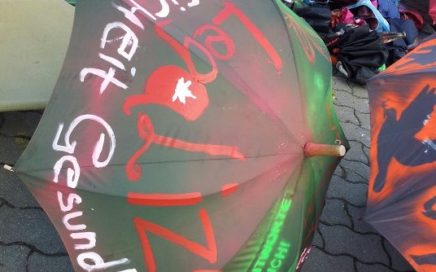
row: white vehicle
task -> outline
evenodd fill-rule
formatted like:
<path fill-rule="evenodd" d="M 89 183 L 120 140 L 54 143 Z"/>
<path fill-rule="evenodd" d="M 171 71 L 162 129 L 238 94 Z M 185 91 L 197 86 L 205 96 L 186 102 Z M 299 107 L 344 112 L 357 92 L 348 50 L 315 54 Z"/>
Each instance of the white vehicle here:
<path fill-rule="evenodd" d="M 0 5 L 0 31 L 1 35 L 0 44 L 0 111 L 39 109 L 44 108 L 48 102 L 61 69 L 68 46 L 73 24 L 74 8 L 65 1 L 57 0 L 1 0 Z"/>

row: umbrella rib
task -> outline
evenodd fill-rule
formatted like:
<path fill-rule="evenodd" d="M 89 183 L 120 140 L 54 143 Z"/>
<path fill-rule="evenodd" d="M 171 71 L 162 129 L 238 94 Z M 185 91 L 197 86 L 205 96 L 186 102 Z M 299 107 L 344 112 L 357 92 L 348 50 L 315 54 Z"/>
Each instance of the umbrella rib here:
<path fill-rule="evenodd" d="M 245 185 L 254 180 L 258 178 L 268 174 L 284 166 L 288 163 L 292 162 L 293 158 L 289 158 L 279 163 L 279 164 L 265 170 L 253 177 L 239 184 L 239 187 Z M 222 192 L 219 191 L 217 191 L 215 192 L 207 194 L 206 194 L 202 197 L 205 198 L 210 197 L 218 194 Z M 284 171 L 283 175 L 292 175 L 291 170 L 292 170 L 298 167 L 295 166 L 295 168 Z M 301 175 L 299 174 L 296 176 L 298 177 Z M 289 178 L 288 176 L 287 180 Z"/>
<path fill-rule="evenodd" d="M 279 127 L 284 131 L 285 135 L 295 140 L 298 140 L 298 138 L 292 131 L 288 129 L 284 121 L 275 114 L 271 107 L 267 104 L 264 104 L 262 107 L 268 112 L 270 113 L 270 117 L 273 121 L 277 120 L 281 125 L 277 127 Z M 242 84 L 249 90 L 245 91 L 240 90 L 243 94 L 250 98 L 250 99 L 257 108 L 261 108 L 260 104 L 255 102 L 256 101 L 262 101 L 262 99 L 253 92 L 252 93 L 253 88 L 248 85 L 247 81 L 243 79 L 240 77 L 236 78 L 236 76 L 235 76 L 234 80 L 239 80 L 241 84 Z M 223 76 L 227 81 L 229 77 L 229 74 L 232 75 L 238 75 L 238 72 L 233 68 L 227 65 L 224 66 L 229 67 L 229 72 L 228 73 L 222 72 L 222 73 L 227 75 L 228 76 Z M 301 95 L 300 98 L 301 100 Z"/>
<path fill-rule="evenodd" d="M 192 162 L 211 161 L 224 161 L 231 160 L 240 161 L 233 158 L 208 158 L 206 159 L 203 158 L 199 159 L 177 160 L 158 161 L 144 162 L 139 162 L 136 164 L 141 165 L 166 164 L 173 163 L 188 163 Z M 297 152 L 295 153 L 291 153 L 289 152 L 287 153 L 268 154 L 253 156 L 244 156 L 244 160 L 248 159 L 252 159 L 272 157 L 285 156 L 301 154 Z M 40 168 L 38 169 L 26 169 L 25 171 L 21 171 L 16 169 L 16 172 L 22 174 L 26 172 L 46 171 L 50 169 L 46 168 Z M 125 162 L 121 163 L 112 163 L 108 164 L 105 168 L 116 166 L 125 166 Z M 83 169 L 95 168 L 95 165 L 81 165 L 80 168 Z M 66 166 L 59 169 L 68 169 Z"/>
<path fill-rule="evenodd" d="M 294 49 L 295 47 L 293 42 L 292 41 L 294 40 L 291 35 L 289 27 L 287 27 L 287 24 L 285 19 L 283 16 L 283 12 L 280 7 L 280 5 L 285 6 L 283 7 L 287 8 L 281 1 L 271 0 L 274 4 L 275 5 L 277 10 L 278 10 L 279 16 L 283 22 L 285 26 L 286 30 L 286 32 L 291 49 L 292 48 L 291 52 L 294 60 L 296 59 L 294 53 Z M 301 94 L 302 87 L 300 81 L 298 80 L 297 79 L 297 83 L 299 87 L 300 92 L 299 95 L 300 103 L 301 105 L 305 105 L 305 100 Z M 294 64 L 296 74 L 298 79 L 301 78 L 300 75 L 301 74 L 295 61 L 293 61 L 293 66 Z M 314 38 L 320 38 L 317 36 L 313 35 L 313 33 L 309 31 L 308 33 Z M 301 108 L 302 112 L 301 111 L 302 116 L 305 116 L 305 113 L 303 107 Z"/>
<path fill-rule="evenodd" d="M 285 165 L 293 160 L 293 158 L 291 157 L 279 163 L 279 165 L 276 165 L 263 171 L 254 177 L 251 178 L 240 184 L 239 186 L 246 184 L 251 181 L 277 169 Z M 108 192 L 93 191 L 82 188 L 75 188 L 76 191 L 81 191 L 90 192 L 101 195 L 116 197 L 127 197 L 124 195 L 119 195 L 107 193 Z M 217 192 L 207 194 L 202 197 L 204 198 L 215 195 L 216 194 L 221 193 L 221 191 L 217 191 Z M 33 176 L 29 174 L 29 171 L 25 172 L 18 173 L 24 176 L 32 177 Z M 67 185 L 63 185 L 57 184 L 60 186 L 64 187 L 68 187 Z M 299 174 L 296 176 L 298 177 L 301 175 Z M 289 169 L 291 170 L 285 172 L 288 172 L 293 169 Z"/>

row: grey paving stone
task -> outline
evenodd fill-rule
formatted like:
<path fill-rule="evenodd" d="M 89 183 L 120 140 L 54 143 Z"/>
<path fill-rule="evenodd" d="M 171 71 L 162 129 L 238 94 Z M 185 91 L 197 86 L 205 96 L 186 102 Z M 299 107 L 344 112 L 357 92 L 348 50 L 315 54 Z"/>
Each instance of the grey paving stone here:
<path fill-rule="evenodd" d="M 11 165 L 13 165 L 22 153 L 23 149 L 24 150 L 27 143 L 22 143 L 15 138 L 13 137 L 6 137 L 2 135 L 0 135 L 0 143 L 1 149 L 0 158 L 0 162 L 5 163 Z"/>
<path fill-rule="evenodd" d="M 368 147 L 364 146 L 363 149 L 364 152 L 367 157 L 369 158 L 370 154 L 370 149 Z M 370 161 L 369 164 L 371 163 Z"/>
<path fill-rule="evenodd" d="M 0 242 L 0 272 L 22 272 L 26 271 L 27 259 L 28 253 L 29 255 L 30 250 L 29 248 L 21 245 L 7 245 L 4 243 Z"/>
<path fill-rule="evenodd" d="M 348 140 L 362 142 L 366 147 L 370 147 L 370 131 L 368 130 L 351 123 L 341 123 L 341 125 L 344 131 L 345 135 Z"/>
<path fill-rule="evenodd" d="M 65 250 L 59 237 L 53 226 L 46 215 L 42 210 L 32 209 L 24 210 L 11 208 L 6 206 L 0 207 L 0 220 L 3 224 L 0 224 L 0 241 L 3 243 L 12 243 L 17 242 L 34 247 L 38 250 L 47 254 L 65 253 Z"/>
<path fill-rule="evenodd" d="M 326 204 L 323 211 L 321 216 L 320 219 L 321 220 L 330 224 L 341 224 L 346 225 L 351 227 L 352 223 L 351 219 L 347 214 L 345 208 L 346 203 L 340 199 L 326 199 Z"/>
<path fill-rule="evenodd" d="M 29 257 L 28 266 L 28 271 L 31 272 L 73 272 L 72 266 L 68 256 L 46 256 L 35 252 Z"/>
<path fill-rule="evenodd" d="M 387 265 L 389 264 L 389 259 L 382 245 L 381 238 L 375 234 L 370 234 L 364 235 L 344 226 L 328 226 L 324 225 L 321 226 L 325 241 L 326 241 L 325 251 L 334 255 L 340 255 L 340 254 L 352 256 L 361 262 L 368 263 L 379 263 Z"/>
<path fill-rule="evenodd" d="M 360 122 L 361 126 L 368 129 L 369 127 L 370 129 L 370 114 L 362 113 L 356 111 L 355 114 L 356 112 L 357 117 Z"/>
<path fill-rule="evenodd" d="M 345 157 L 341 162 L 341 167 L 345 168 L 346 173 L 349 174 L 353 173 L 359 176 L 366 182 L 369 178 L 369 176 L 370 170 L 368 165 L 360 161 L 356 161 L 346 159 Z"/>
<path fill-rule="evenodd" d="M 347 182 L 354 184 L 363 184 L 367 185 L 368 183 L 368 179 L 357 173 L 353 171 L 349 171 L 345 168 L 343 168 L 344 170 L 345 176 L 342 177 L 346 180 L 347 180 Z"/>
<path fill-rule="evenodd" d="M 336 111 L 338 118 L 341 122 L 350 123 L 352 123 L 356 125 L 360 125 L 360 123 L 355 114 L 353 109 L 348 107 L 340 106 L 336 106 Z"/>
<path fill-rule="evenodd" d="M 14 136 L 15 135 L 30 137 L 33 133 L 39 122 L 43 112 L 37 111 L 24 111 L 20 112 L 10 112 L 0 113 L 0 135 Z"/>
<path fill-rule="evenodd" d="M 347 177 L 346 176 L 346 173 L 344 168 L 339 165 L 338 164 L 338 168 L 337 166 L 333 174 L 335 176 L 337 176 L 343 178 Z"/>
<path fill-rule="evenodd" d="M 370 264 L 372 265 L 362 264 L 357 262 L 356 266 L 358 272 L 390 272 L 395 271 L 386 266 L 385 266 L 377 264 Z"/>
<path fill-rule="evenodd" d="M 316 246 L 322 248 L 325 246 L 325 240 L 324 242 L 323 238 L 319 232 L 319 229 L 317 229 L 317 231 L 315 233 L 312 243 L 313 246 Z"/>
<path fill-rule="evenodd" d="M 351 205 L 348 206 L 348 211 L 351 216 L 352 220 L 353 228 L 356 232 L 365 233 L 377 233 L 377 231 L 364 220 L 365 206 L 361 206 L 359 207 Z"/>
<path fill-rule="evenodd" d="M 0 113 L 0 143 L 1 149 L 0 158 L 0 162 L 11 164 L 13 165 L 27 145 L 41 117 L 41 112 L 28 111 L 26 112 L 12 112 Z"/>
<path fill-rule="evenodd" d="M 350 91 L 352 90 L 349 84 L 346 79 L 338 76 L 333 78 L 333 90 L 339 90 Z"/>
<path fill-rule="evenodd" d="M 0 206 L 2 202 L 6 202 L 10 205 L 17 207 L 27 207 L 31 206 L 32 207 L 39 206 L 34 198 L 25 186 L 23 182 L 19 179 L 17 175 L 13 173 L 5 171 L 1 169 L 0 172 Z"/>
<path fill-rule="evenodd" d="M 335 105 L 348 107 L 354 109 L 359 112 L 364 113 L 369 113 L 369 106 L 368 99 L 364 98 L 360 98 L 356 96 L 345 91 L 341 91 L 339 89 L 336 93 L 336 98 L 334 102 Z"/>
<path fill-rule="evenodd" d="M 317 248 L 313 248 L 310 253 L 301 270 L 303 272 L 354 272 L 353 263 L 353 259 L 347 256 L 333 256 Z"/>
<path fill-rule="evenodd" d="M 367 92 L 366 86 L 361 85 L 350 82 L 349 85 L 352 90 L 354 95 L 357 97 L 364 98 L 368 98 L 368 90 Z"/>
<path fill-rule="evenodd" d="M 363 144 L 359 142 L 355 141 L 350 141 L 350 148 L 347 152 L 344 158 L 348 160 L 355 161 L 360 161 L 364 163 L 364 164 L 368 164 L 369 163 L 368 158 L 365 154 L 363 150 Z"/>
<path fill-rule="evenodd" d="M 327 198 L 338 198 L 343 199 L 348 202 L 359 206 L 366 205 L 366 200 L 367 184 L 353 184 L 348 182 L 337 176 L 333 176 L 327 194 Z"/>

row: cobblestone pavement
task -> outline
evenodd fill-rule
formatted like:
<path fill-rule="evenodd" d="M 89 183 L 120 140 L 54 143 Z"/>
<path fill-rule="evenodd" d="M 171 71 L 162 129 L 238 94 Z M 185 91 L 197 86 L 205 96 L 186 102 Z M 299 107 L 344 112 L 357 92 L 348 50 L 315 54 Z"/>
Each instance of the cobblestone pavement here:
<path fill-rule="evenodd" d="M 358 272 L 413 271 L 410 267 L 393 247 L 373 229 L 362 220 L 365 205 L 369 172 L 368 156 L 370 139 L 368 97 L 367 92 L 364 88 L 351 84 L 340 78 L 335 78 L 334 83 L 336 109 L 344 131 L 351 144 L 351 148 L 335 172 L 327 196 L 326 203 L 313 244 L 313 248 L 302 270 L 304 272 Z M 0 169 L 0 272 L 68 272 L 72 270 L 67 254 L 54 228 L 46 215 L 16 176 Z M 33 111 L 31 112 L 17 112 L 0 114 L 0 162 L 12 164 L 16 161 L 28 142 L 41 116 L 41 112 Z"/>

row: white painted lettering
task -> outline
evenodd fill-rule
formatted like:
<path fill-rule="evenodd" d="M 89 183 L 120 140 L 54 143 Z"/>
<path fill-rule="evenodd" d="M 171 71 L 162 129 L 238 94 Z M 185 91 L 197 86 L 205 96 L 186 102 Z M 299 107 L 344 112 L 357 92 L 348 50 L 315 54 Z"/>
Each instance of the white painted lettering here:
<path fill-rule="evenodd" d="M 80 82 L 84 82 L 88 74 L 92 74 L 97 76 L 103 79 L 103 82 L 101 83 L 100 90 L 99 89 L 100 94 L 103 94 L 104 92 L 111 83 L 121 88 L 126 89 L 127 89 L 127 85 L 122 82 L 114 77 L 115 75 L 115 69 L 111 67 L 110 67 L 108 71 L 107 72 L 101 69 L 93 68 L 83 68 L 80 73 Z"/>
<path fill-rule="evenodd" d="M 113 155 L 116 147 L 116 141 L 115 134 L 113 130 L 109 124 L 102 118 L 98 116 L 90 114 L 85 114 L 77 117 L 72 121 L 70 125 L 65 134 L 64 140 L 65 142 L 65 146 L 58 144 L 61 132 L 62 132 L 64 125 L 63 123 L 60 124 L 56 135 L 52 145 L 53 149 L 57 151 L 62 151 L 70 153 L 74 153 L 77 143 L 76 141 L 70 142 L 72 133 L 81 122 L 86 121 L 93 121 L 99 124 L 104 127 L 109 138 L 109 151 L 107 156 L 105 160 L 101 161 L 100 158 L 105 142 L 106 137 L 104 133 L 101 133 L 99 138 L 94 148 L 92 156 L 93 165 L 97 168 L 101 168 L 107 166 Z M 72 156 L 66 156 L 73 164 L 78 173 L 76 178 L 78 179 L 80 175 L 80 169 L 76 159 Z M 55 166 L 55 173 L 58 173 L 59 173 L 61 166 L 63 162 L 58 161 Z M 55 176 L 54 182 L 57 182 L 57 176 Z M 58 172 L 56 172 L 56 167 L 59 168 Z"/>
<path fill-rule="evenodd" d="M 58 183 L 59 181 L 59 176 L 65 162 L 69 162 L 73 165 L 73 169 L 71 168 L 67 168 L 67 185 L 68 187 L 73 189 L 77 187 L 79 178 L 80 176 L 80 167 L 75 157 L 70 155 L 65 155 L 57 161 L 53 168 L 54 172 L 54 175 L 53 182 Z"/>
<path fill-rule="evenodd" d="M 58 202 L 62 212 L 68 212 L 72 210 L 74 204 L 78 205 L 79 204 L 82 202 L 82 198 L 78 195 L 74 193 L 72 193 L 68 194 L 67 201 L 67 205 L 63 200 L 63 196 L 62 192 L 58 191 L 57 194 Z"/>
<path fill-rule="evenodd" d="M 103 34 L 100 45 L 101 49 L 104 49 L 107 42 L 108 35 L 111 30 L 116 29 L 122 29 L 125 33 L 125 34 L 122 39 L 122 42 L 120 46 L 117 51 L 120 55 L 124 57 L 128 60 L 130 61 L 135 53 L 138 47 L 138 39 L 136 35 L 128 26 L 123 23 L 119 22 L 114 22 L 106 25 Z M 131 51 L 127 52 L 126 51 L 130 46 L 130 50 Z"/>
<path fill-rule="evenodd" d="M 124 64 L 118 60 L 114 58 L 101 53 L 99 53 L 99 57 L 104 60 L 115 66 L 120 69 L 125 71 L 126 70 Z"/>
<path fill-rule="evenodd" d="M 194 7 L 199 5 L 200 4 L 200 0 L 193 0 L 189 3 L 188 4 L 189 7 Z"/>
<path fill-rule="evenodd" d="M 161 10 L 159 12 L 155 13 L 156 16 L 161 18 L 165 18 L 169 15 L 170 11 L 169 5 L 166 0 L 160 0 L 161 8 Z"/>
<path fill-rule="evenodd" d="M 105 262 L 102 257 L 98 254 L 94 252 L 86 252 L 79 254 L 77 257 L 77 261 L 80 267 L 85 270 L 90 272 L 93 271 L 99 271 L 120 265 L 128 263 L 130 261 L 126 258 L 120 259 L 115 261 Z"/>
<path fill-rule="evenodd" d="M 74 247 L 77 250 L 88 250 L 94 248 L 96 244 L 96 233 L 94 232 L 81 232 L 77 233 L 71 233 L 70 235 L 73 239 L 78 240 L 85 240 L 89 241 L 85 244 L 75 244 Z"/>
<path fill-rule="evenodd" d="M 79 217 L 83 215 L 83 212 L 79 211 L 74 212 L 70 213 L 69 213 L 64 216 L 62 220 L 66 228 L 70 231 L 81 231 L 86 229 L 86 225 L 82 224 L 80 224 L 74 225 L 70 223 L 70 220 Z"/>

